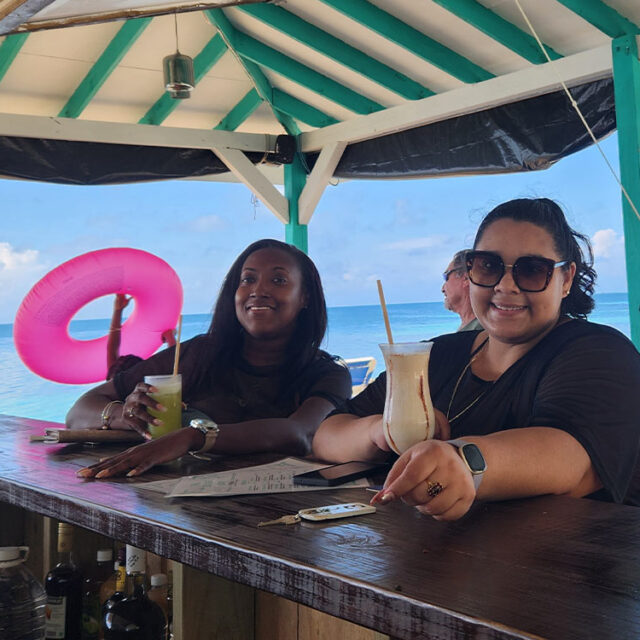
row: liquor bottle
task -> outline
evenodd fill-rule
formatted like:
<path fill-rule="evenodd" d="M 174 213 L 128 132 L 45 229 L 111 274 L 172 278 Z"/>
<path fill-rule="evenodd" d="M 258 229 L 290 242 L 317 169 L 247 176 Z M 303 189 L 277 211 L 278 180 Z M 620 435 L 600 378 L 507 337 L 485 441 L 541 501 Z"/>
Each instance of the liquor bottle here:
<path fill-rule="evenodd" d="M 101 637 L 105 638 L 106 622 L 106 617 L 116 604 L 125 598 L 127 594 L 126 589 L 127 588 L 126 571 L 124 555 L 119 553 L 119 559 L 115 564 L 115 569 L 116 573 L 114 590 L 105 601 L 102 606 L 101 625 Z M 125 552 L 124 548 L 119 551 Z"/>
<path fill-rule="evenodd" d="M 149 599 L 156 603 L 163 610 L 168 626 L 171 620 L 171 613 L 169 609 L 170 601 L 169 602 L 168 581 L 167 575 L 163 573 L 158 573 L 151 576 L 150 581 L 151 587 L 148 592 Z"/>
<path fill-rule="evenodd" d="M 127 585 L 126 590 L 127 595 L 121 600 L 114 603 L 107 611 L 105 606 L 105 615 L 103 620 L 104 636 L 105 640 L 165 640 L 167 632 L 166 620 L 162 609 L 154 602 L 149 599 L 146 592 L 145 575 L 146 564 L 144 551 L 131 546 L 127 544 L 126 555 Z"/>
<path fill-rule="evenodd" d="M 111 548 L 97 550 L 96 563 L 92 569 L 89 576 L 84 580 L 83 591 L 83 612 L 82 614 L 83 640 L 99 640 L 100 636 L 101 614 L 102 604 L 100 600 L 100 589 L 110 576 L 111 572 L 113 552 Z"/>
<path fill-rule="evenodd" d="M 125 548 L 121 547 L 118 551 L 118 556 L 113 565 L 113 572 L 105 582 L 101 585 L 99 593 L 101 607 L 104 607 L 105 603 L 116 593 L 117 589 L 118 578 L 121 574 L 121 580 L 122 588 L 121 590 L 123 598 L 126 582 L 125 557 Z"/>
<path fill-rule="evenodd" d="M 47 596 L 45 634 L 46 640 L 81 640 L 82 634 L 82 575 L 74 561 L 72 551 L 72 541 L 73 529 L 71 525 L 64 523 L 58 523 L 58 562 L 47 575 L 45 581 L 45 589 Z"/>

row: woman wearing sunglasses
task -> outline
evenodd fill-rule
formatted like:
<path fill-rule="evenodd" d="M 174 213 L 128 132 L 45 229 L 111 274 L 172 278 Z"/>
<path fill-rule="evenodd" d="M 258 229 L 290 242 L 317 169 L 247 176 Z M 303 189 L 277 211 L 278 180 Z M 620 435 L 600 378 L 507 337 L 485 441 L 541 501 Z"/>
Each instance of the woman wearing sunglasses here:
<path fill-rule="evenodd" d="M 594 304 L 592 297 L 595 278 L 588 239 L 570 228 L 558 204 L 548 199 L 517 199 L 498 206 L 485 217 L 478 230 L 473 248 L 466 257 L 472 307 L 484 330 L 444 335 L 434 340 L 429 367 L 429 383 L 437 417 L 438 439 L 418 443 L 402 454 L 389 473 L 383 489 L 372 500 L 383 504 L 399 497 L 424 513 L 445 521 L 459 518 L 468 511 L 475 499 L 494 500 L 549 494 L 558 494 L 640 504 L 640 490 L 632 482 L 640 438 L 640 356 L 630 341 L 617 330 L 585 321 Z M 345 412 L 329 416 L 316 433 L 312 449 L 317 457 L 334 461 L 385 459 L 390 453 L 381 428 L 385 396 L 385 373 L 345 407 Z M 584 256 L 578 241 L 584 245 L 588 258 Z"/>

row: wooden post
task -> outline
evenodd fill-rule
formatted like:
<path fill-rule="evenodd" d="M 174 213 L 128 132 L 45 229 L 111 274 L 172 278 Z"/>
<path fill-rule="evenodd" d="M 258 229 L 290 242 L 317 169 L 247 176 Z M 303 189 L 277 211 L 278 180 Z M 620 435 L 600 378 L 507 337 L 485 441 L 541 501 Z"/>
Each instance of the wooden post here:
<path fill-rule="evenodd" d="M 286 242 L 295 246 L 303 252 L 308 253 L 308 226 L 299 223 L 299 199 L 305 184 L 307 175 L 302 163 L 299 153 L 296 153 L 292 164 L 285 165 L 284 169 L 285 187 L 285 195 L 289 203 L 289 222 L 285 228 L 285 234 Z"/>
<path fill-rule="evenodd" d="M 640 209 L 640 62 L 638 58 L 638 50 L 637 35 L 625 35 L 612 41 L 613 69 L 621 180 L 627 192 L 637 209 Z M 631 335 L 632 342 L 640 349 L 640 282 L 637 277 L 640 272 L 640 222 L 623 193 L 623 217 Z"/>

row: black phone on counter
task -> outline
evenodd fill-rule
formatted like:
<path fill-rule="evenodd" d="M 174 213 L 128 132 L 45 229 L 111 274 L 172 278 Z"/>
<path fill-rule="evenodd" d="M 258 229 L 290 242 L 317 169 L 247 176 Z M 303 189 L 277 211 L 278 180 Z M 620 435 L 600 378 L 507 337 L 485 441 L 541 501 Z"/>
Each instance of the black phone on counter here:
<path fill-rule="evenodd" d="M 295 485 L 328 486 L 336 486 L 357 479 L 373 475 L 382 471 L 388 471 L 390 465 L 386 463 L 374 463 L 354 461 L 345 463 L 333 465 L 312 471 L 296 475 L 292 478 Z"/>

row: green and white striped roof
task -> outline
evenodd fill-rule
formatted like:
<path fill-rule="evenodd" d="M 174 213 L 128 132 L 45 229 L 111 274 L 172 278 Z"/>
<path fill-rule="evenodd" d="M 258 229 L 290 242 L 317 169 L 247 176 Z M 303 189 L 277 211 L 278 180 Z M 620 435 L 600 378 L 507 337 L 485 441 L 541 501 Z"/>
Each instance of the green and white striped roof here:
<path fill-rule="evenodd" d="M 557 90 L 559 76 L 570 85 L 608 76 L 612 73 L 611 39 L 640 32 L 640 0 L 518 0 L 554 62 L 549 64 L 531 34 L 516 0 L 323 0 L 160 2 L 137 0 L 0 0 L 0 33 L 9 33 L 0 45 L 0 135 L 27 135 L 36 120 L 10 120 L 10 115 L 107 123 L 155 125 L 154 134 L 162 138 L 164 128 L 183 128 L 257 134 L 299 133 L 302 150 L 319 150 L 336 141 L 353 142 Z M 173 100 L 163 89 L 162 58 L 176 50 L 173 12 L 177 13 L 180 51 L 194 57 L 197 85 L 190 100 Z M 114 127 L 112 136 L 122 142 L 128 138 L 126 127 L 119 135 Z M 45 137 L 47 125 L 36 133 Z"/>

